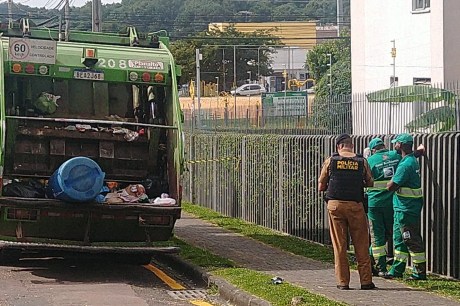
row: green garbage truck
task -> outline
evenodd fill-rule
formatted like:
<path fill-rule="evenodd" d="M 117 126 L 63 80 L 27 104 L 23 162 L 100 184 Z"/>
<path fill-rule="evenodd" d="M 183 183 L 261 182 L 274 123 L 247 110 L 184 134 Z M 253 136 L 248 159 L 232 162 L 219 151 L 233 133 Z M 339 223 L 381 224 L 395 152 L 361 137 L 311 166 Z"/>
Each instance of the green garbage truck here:
<path fill-rule="evenodd" d="M 119 33 L 107 33 L 76 31 L 65 33 L 58 30 L 31 26 L 27 18 L 0 28 L 0 176 L 0 262 L 16 260 L 27 251 L 46 250 L 63 250 L 71 252 L 109 252 L 128 253 L 147 262 L 152 254 L 161 251 L 175 251 L 170 247 L 160 247 L 156 242 L 169 240 L 181 211 L 181 193 L 180 178 L 184 165 L 182 118 L 178 95 L 178 81 L 180 70 L 168 48 L 169 39 L 164 31 L 142 34 L 133 27 L 128 27 Z M 46 191 L 50 179 L 63 163 L 77 157 L 86 157 L 97 163 L 104 173 L 104 187 L 95 199 L 82 201 L 63 199 Z M 78 191 L 80 187 L 77 180 L 63 182 Z"/>

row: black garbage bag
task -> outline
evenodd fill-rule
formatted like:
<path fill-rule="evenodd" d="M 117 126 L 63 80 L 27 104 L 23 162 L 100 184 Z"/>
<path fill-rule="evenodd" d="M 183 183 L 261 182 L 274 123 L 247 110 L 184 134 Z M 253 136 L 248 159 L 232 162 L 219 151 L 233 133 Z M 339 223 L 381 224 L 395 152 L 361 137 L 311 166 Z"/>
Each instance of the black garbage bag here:
<path fill-rule="evenodd" d="M 3 195 L 13 197 L 34 198 L 45 198 L 45 190 L 44 185 L 39 182 L 35 180 L 30 180 L 23 182 L 13 182 L 4 186 L 3 189 Z"/>
<path fill-rule="evenodd" d="M 169 188 L 168 183 L 164 180 L 160 179 L 160 177 L 156 176 L 152 176 L 142 181 L 142 184 L 146 190 L 146 194 L 148 195 L 148 198 L 153 199 L 160 196 L 163 193 L 169 193 Z"/>

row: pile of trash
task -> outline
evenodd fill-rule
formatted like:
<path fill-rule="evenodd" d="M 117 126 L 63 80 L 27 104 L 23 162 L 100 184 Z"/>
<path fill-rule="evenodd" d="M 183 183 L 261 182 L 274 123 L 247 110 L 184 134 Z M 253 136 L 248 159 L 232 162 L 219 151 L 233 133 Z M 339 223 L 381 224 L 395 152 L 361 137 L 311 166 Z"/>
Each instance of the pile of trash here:
<path fill-rule="evenodd" d="M 176 200 L 170 197 L 167 193 L 163 193 L 158 197 L 154 199 L 149 199 L 147 194 L 146 189 L 143 184 L 131 184 L 123 188 L 119 189 L 118 183 L 114 182 L 108 182 L 106 186 L 102 187 L 101 194 L 96 197 L 96 201 L 100 203 L 109 204 L 126 204 L 139 203 L 156 205 L 161 206 L 170 206 L 176 204 Z"/>
<path fill-rule="evenodd" d="M 120 134 L 124 135 L 124 139 L 129 142 L 131 142 L 137 139 L 141 136 L 145 134 L 145 129 L 140 129 L 137 131 L 131 130 L 127 128 L 117 127 L 108 128 L 104 127 L 94 127 L 88 124 L 77 124 L 73 125 L 69 125 L 62 129 L 70 131 L 78 131 L 82 133 L 88 131 L 101 132 L 105 132 L 115 134 Z M 43 128 L 49 128 L 47 125 Z M 60 129 L 62 128 L 54 128 L 56 129 Z"/>
<path fill-rule="evenodd" d="M 89 158 L 85 157 L 74 157 L 62 163 L 58 169 L 46 180 L 38 180 L 32 179 L 4 181 L 5 185 L 2 192 L 4 196 L 28 198 L 42 198 L 57 199 L 69 202 L 88 202 L 95 201 L 102 204 L 128 204 L 139 203 L 163 206 L 171 206 L 176 204 L 176 200 L 163 191 L 168 191 L 168 184 L 162 179 L 156 176 L 146 179 L 140 183 L 124 184 L 116 182 L 105 181 L 105 174 L 96 162 Z"/>
<path fill-rule="evenodd" d="M 96 196 L 95 201 L 102 204 L 114 205 L 117 204 L 134 204 L 138 203 L 161 206 L 172 206 L 176 204 L 176 200 L 170 197 L 168 193 L 163 193 L 158 197 L 150 199 L 147 194 L 146 188 L 141 184 L 131 184 L 123 188 L 121 188 L 117 182 L 107 182 L 102 188 L 100 194 Z M 48 181 L 31 179 L 22 181 L 14 180 L 7 181 L 2 192 L 4 196 L 27 198 L 49 198 L 54 199 L 55 197 L 46 192 L 48 185 Z"/>

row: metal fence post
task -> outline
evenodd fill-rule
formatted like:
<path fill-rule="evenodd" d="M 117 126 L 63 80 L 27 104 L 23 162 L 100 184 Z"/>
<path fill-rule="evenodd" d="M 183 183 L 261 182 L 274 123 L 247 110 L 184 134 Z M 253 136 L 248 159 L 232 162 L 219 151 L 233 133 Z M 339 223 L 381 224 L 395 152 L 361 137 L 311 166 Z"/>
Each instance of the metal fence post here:
<path fill-rule="evenodd" d="M 284 160 L 283 152 L 284 142 L 284 137 L 281 137 L 279 142 L 278 155 L 279 153 L 278 170 L 278 201 L 277 199 L 278 205 L 278 230 L 282 232 L 284 225 L 283 227 L 284 222 L 283 218 L 284 200 L 283 186 L 284 180 L 283 174 Z"/>
<path fill-rule="evenodd" d="M 194 181 L 194 164 L 189 164 L 189 199 L 192 203 L 196 203 L 194 188 L 195 188 Z M 189 137 L 189 160 L 194 160 L 195 158 L 194 150 L 195 148 L 195 138 L 192 134 Z"/>
<path fill-rule="evenodd" d="M 247 190 L 250 190 L 250 188 L 247 188 L 248 181 L 246 177 L 247 171 L 246 172 L 247 164 L 247 151 L 246 153 L 247 138 L 243 136 L 242 140 L 241 153 L 241 175 L 242 173 L 241 180 L 241 212 L 242 218 L 243 220 L 247 220 L 247 211 L 246 207 L 247 203 Z"/>
<path fill-rule="evenodd" d="M 212 164 L 212 187 L 211 185 L 212 191 L 212 201 L 211 206 L 213 210 L 218 211 L 222 211 L 219 209 L 217 209 L 218 202 L 217 201 L 217 184 L 219 183 L 217 179 L 217 173 L 218 169 L 217 168 L 219 165 L 217 161 L 213 161 Z M 217 144 L 219 137 L 213 137 L 212 158 L 214 160 L 218 159 L 219 157 L 218 153 Z"/>

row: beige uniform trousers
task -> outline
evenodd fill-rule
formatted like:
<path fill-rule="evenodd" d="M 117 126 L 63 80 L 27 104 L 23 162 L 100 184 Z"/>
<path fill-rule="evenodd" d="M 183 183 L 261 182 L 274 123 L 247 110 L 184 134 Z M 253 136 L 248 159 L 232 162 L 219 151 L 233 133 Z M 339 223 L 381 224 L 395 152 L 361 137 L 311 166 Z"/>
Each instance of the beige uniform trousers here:
<path fill-rule="evenodd" d="M 349 285 L 350 279 L 350 272 L 347 251 L 348 232 L 349 232 L 354 246 L 355 254 L 358 264 L 358 269 L 361 285 L 366 285 L 372 283 L 372 278 L 371 263 L 369 255 L 369 237 L 367 220 L 362 203 L 351 201 L 329 200 L 327 205 L 329 217 L 330 233 L 334 251 L 336 280 L 338 285 Z"/>

